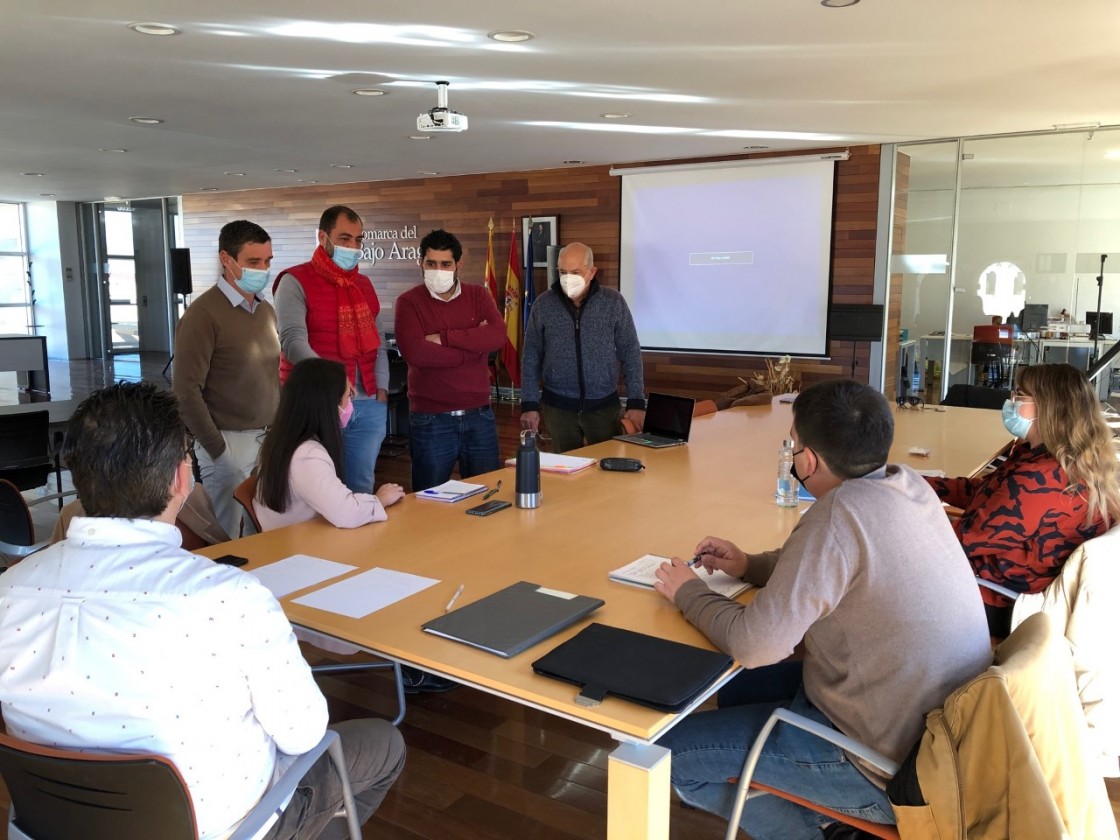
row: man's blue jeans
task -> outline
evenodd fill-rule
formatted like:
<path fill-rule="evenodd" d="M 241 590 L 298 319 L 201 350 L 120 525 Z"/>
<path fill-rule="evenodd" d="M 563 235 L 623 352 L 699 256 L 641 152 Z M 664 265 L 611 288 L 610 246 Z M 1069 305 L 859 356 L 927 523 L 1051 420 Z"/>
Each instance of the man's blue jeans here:
<path fill-rule="evenodd" d="M 343 430 L 343 440 L 344 482 L 351 491 L 357 493 L 373 493 L 376 462 L 382 442 L 386 434 L 387 413 L 386 404 L 372 397 L 353 400 L 354 410 L 350 422 Z"/>
<path fill-rule="evenodd" d="M 800 686 L 792 698 L 727 707 L 692 715 L 672 729 L 657 743 L 672 750 L 672 783 L 683 801 L 727 819 L 733 807 L 735 787 L 727 781 L 740 776 L 746 755 L 773 709 L 782 706 L 831 728 L 831 722 L 809 702 Z M 894 816 L 886 794 L 867 779 L 839 748 L 801 730 L 779 723 L 767 740 L 753 779 L 845 813 L 878 823 L 894 823 Z M 770 794 L 747 801 L 740 827 L 755 840 L 818 840 L 822 837 L 821 826 L 829 824 L 829 818 Z M 747 672 L 737 679 L 748 679 L 758 673 L 765 679 L 765 668 Z"/>
<path fill-rule="evenodd" d="M 410 433 L 412 468 L 412 491 L 419 492 L 449 480 L 457 461 L 460 477 L 464 479 L 500 468 L 500 464 L 495 419 L 490 405 L 460 416 L 410 412 Z"/>

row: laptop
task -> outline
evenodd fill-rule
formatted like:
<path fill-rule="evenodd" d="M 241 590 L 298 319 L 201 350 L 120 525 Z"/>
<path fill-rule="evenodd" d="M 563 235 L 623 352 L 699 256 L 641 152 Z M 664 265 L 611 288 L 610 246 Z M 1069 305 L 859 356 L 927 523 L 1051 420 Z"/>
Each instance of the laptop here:
<path fill-rule="evenodd" d="M 649 393 L 643 429 L 640 433 L 614 436 L 614 439 L 655 448 L 663 448 L 687 444 L 690 431 L 695 403 L 695 398 Z"/>

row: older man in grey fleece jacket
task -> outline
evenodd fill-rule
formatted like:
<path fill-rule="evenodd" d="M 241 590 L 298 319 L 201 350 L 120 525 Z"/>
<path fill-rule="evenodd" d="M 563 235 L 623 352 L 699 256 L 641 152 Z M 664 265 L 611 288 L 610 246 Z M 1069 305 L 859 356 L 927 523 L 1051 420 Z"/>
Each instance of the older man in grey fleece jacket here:
<path fill-rule="evenodd" d="M 780 550 L 748 555 L 727 540 L 708 537 L 695 550 L 706 570 L 720 569 L 762 587 L 750 604 L 742 605 L 712 592 L 687 565 L 676 559 L 660 567 L 658 589 L 682 610 L 686 618 L 749 670 L 720 694 L 720 709 L 688 717 L 660 742 L 672 750 L 672 779 L 683 799 L 706 810 L 728 816 L 734 797 L 728 779 L 739 775 L 746 752 L 773 709 L 781 705 L 844 733 L 897 761 L 903 760 L 921 733 L 925 713 L 942 705 L 947 695 L 990 665 L 991 651 L 982 602 L 969 565 L 938 500 L 922 477 L 908 467 L 885 464 L 893 436 L 893 416 L 881 393 L 852 380 L 832 380 L 807 388 L 794 403 L 795 474 L 816 498 Z M 769 740 L 755 774 L 757 780 L 844 813 L 882 824 L 895 822 L 881 779 L 837 748 L 800 730 L 780 726 Z M 754 840 L 820 838 L 824 816 L 770 795 L 747 802 L 741 826 Z M 803 639 L 804 662 L 782 663 Z"/>
<path fill-rule="evenodd" d="M 592 249 L 581 243 L 569 243 L 558 255 L 559 280 L 533 304 L 526 330 L 521 367 L 522 377 L 522 428 L 538 430 L 542 413 L 556 453 L 607 440 L 621 432 L 618 381 L 620 365 L 627 392 L 626 417 L 641 430 L 644 420 L 645 401 L 640 347 L 631 314 L 620 292 L 599 286 Z"/>

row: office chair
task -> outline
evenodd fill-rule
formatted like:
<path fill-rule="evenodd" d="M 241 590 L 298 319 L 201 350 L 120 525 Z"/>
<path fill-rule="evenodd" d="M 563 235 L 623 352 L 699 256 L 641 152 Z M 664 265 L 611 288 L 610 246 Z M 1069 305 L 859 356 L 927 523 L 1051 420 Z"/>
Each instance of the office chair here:
<path fill-rule="evenodd" d="M 716 412 L 718 408 L 716 401 L 708 399 L 703 400 L 697 400 L 694 406 L 693 415 L 695 417 L 702 416 Z"/>
<path fill-rule="evenodd" d="M 29 508 L 19 489 L 9 481 L 0 478 L 0 568 L 6 568 L 10 560 L 19 560 L 47 546 L 47 541 L 35 543 L 34 528 Z"/>
<path fill-rule="evenodd" d="M 409 435 L 402 433 L 400 418 L 403 405 L 407 419 L 407 385 L 408 365 L 396 349 L 390 349 L 388 353 L 389 363 L 389 372 L 387 412 L 387 433 L 382 445 L 380 454 L 389 457 L 396 457 L 409 450 Z"/>
<path fill-rule="evenodd" d="M 140 840 L 158 836 L 162 840 L 195 840 L 198 836 L 192 800 L 180 773 L 168 758 L 157 755 L 102 754 L 61 750 L 33 744 L 0 733 L 0 772 L 11 798 L 8 828 L 8 840 L 69 840 L 79 834 L 85 840 Z M 255 836 L 293 793 L 301 779 L 325 751 L 329 755 L 342 784 L 344 807 L 337 815 L 346 817 L 351 840 L 362 840 L 339 735 L 328 729 L 317 746 L 296 758 L 247 815 L 227 840 L 246 840 Z"/>
<path fill-rule="evenodd" d="M 63 492 L 58 448 L 51 445 L 49 429 L 49 411 L 44 410 L 18 414 L 0 415 L 0 478 L 6 478 L 22 491 L 35 489 L 45 486 L 52 471 L 56 479 L 56 493 L 40 496 L 29 504 L 34 504 L 57 499 L 59 510 L 63 505 L 63 498 L 68 495 L 75 495 L 75 491 Z"/>

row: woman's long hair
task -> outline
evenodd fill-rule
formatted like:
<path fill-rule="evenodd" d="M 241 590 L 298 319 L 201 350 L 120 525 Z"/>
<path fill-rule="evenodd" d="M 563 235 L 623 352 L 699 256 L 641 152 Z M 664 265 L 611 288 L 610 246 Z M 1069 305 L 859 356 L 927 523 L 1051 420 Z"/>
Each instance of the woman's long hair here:
<path fill-rule="evenodd" d="M 1120 516 L 1120 489 L 1118 485 L 1118 462 L 1111 431 L 1103 419 L 1099 400 L 1084 372 L 1068 364 L 1042 364 L 1023 368 L 1018 377 L 1018 388 L 1035 399 L 1037 418 L 1043 444 L 1065 470 L 1072 488 L 1081 487 L 1088 502 L 1087 521 L 1091 522 L 1100 516 L 1108 527 Z"/>
<path fill-rule="evenodd" d="M 340 424 L 339 406 L 348 388 L 347 376 L 343 364 L 328 359 L 314 358 L 297 362 L 282 389 L 276 415 L 261 447 L 257 496 L 264 505 L 281 514 L 289 507 L 289 472 L 292 458 L 297 446 L 310 439 L 315 439 L 325 448 L 333 463 L 339 479 L 343 478 L 342 439 Z"/>

